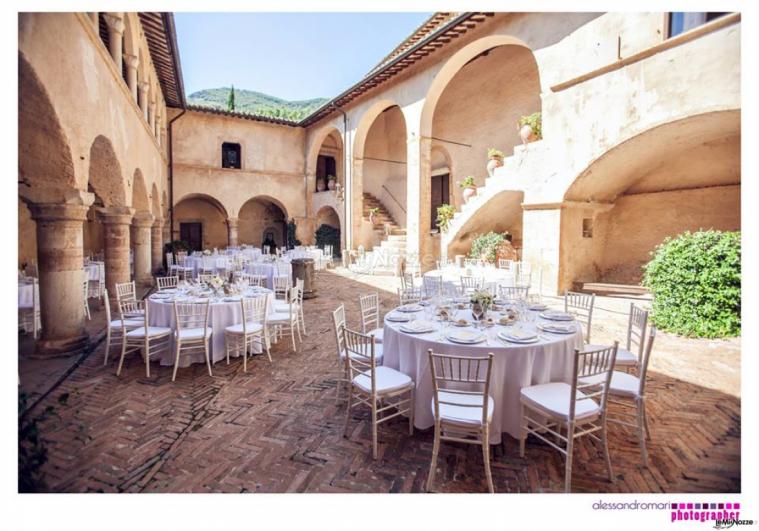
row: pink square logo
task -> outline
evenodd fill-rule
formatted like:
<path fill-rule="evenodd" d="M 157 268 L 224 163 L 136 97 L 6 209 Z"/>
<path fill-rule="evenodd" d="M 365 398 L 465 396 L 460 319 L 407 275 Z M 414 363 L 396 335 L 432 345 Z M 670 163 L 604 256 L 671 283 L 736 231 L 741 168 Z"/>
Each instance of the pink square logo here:
<path fill-rule="evenodd" d="M 693 503 L 687 503 L 687 509 L 693 509 Z"/>

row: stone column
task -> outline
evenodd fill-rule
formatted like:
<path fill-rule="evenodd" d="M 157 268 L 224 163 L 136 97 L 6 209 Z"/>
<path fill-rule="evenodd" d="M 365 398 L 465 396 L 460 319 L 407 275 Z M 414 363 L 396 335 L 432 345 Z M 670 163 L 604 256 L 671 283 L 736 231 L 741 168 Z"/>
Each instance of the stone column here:
<path fill-rule="evenodd" d="M 67 355 L 79 352 L 88 345 L 88 336 L 85 327 L 83 284 L 84 279 L 83 262 L 83 225 L 89 208 L 89 204 L 37 204 L 30 207 L 36 226 L 39 273 L 39 293 L 42 331 L 40 340 L 36 343 L 35 354 L 41 356 Z M 95 200 L 93 196 L 83 201 L 91 203 Z"/>
<path fill-rule="evenodd" d="M 157 274 L 163 268 L 163 234 L 162 230 L 163 224 L 163 220 L 159 218 L 154 221 L 151 228 L 151 257 L 153 274 Z"/>
<path fill-rule="evenodd" d="M 127 69 L 127 84 L 135 101 L 138 102 L 138 94 L 137 71 L 139 60 L 137 55 L 124 54 L 124 59 Z"/>
<path fill-rule="evenodd" d="M 122 71 L 123 36 L 125 28 L 125 24 L 122 18 L 116 15 L 106 14 L 104 17 L 108 27 L 109 39 L 109 50 L 120 76 Z"/>
<path fill-rule="evenodd" d="M 434 253 L 431 252 L 430 223 L 431 194 L 430 171 L 431 139 L 412 132 L 409 136 L 407 142 L 407 215 L 406 228 L 407 232 L 406 243 L 408 260 L 418 259 L 423 272 L 434 268 L 435 262 Z"/>
<path fill-rule="evenodd" d="M 163 239 L 164 243 L 169 243 L 173 241 L 172 228 L 170 225 L 169 220 L 164 221 L 163 230 Z"/>
<path fill-rule="evenodd" d="M 151 131 L 155 132 L 155 127 L 156 115 L 155 117 L 156 109 L 156 103 L 152 100 L 149 104 L 148 120 L 149 126 Z"/>
<path fill-rule="evenodd" d="M 134 259 L 134 275 L 136 283 L 144 285 L 152 285 L 151 257 L 152 250 L 151 243 L 151 232 L 153 224 L 153 216 L 147 212 L 138 212 L 134 217 L 132 221 L 132 228 Z"/>
<path fill-rule="evenodd" d="M 228 246 L 238 246 L 238 236 L 239 218 L 227 218 L 226 222 L 228 226 Z"/>
<path fill-rule="evenodd" d="M 104 229 L 104 245 L 106 281 L 107 288 L 114 301 L 116 295 L 115 284 L 131 281 L 129 258 L 130 244 L 130 227 L 134 210 L 127 207 L 107 207 L 99 210 Z"/>
<path fill-rule="evenodd" d="M 146 82 L 139 82 L 138 85 L 138 103 L 140 108 L 143 112 L 144 117 L 146 122 L 148 122 L 148 98 L 149 84 Z"/>

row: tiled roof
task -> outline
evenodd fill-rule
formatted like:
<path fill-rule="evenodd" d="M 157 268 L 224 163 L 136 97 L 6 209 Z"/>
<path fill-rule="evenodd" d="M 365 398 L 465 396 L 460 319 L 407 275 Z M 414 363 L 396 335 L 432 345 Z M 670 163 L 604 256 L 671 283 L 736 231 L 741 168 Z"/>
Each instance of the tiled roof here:
<path fill-rule="evenodd" d="M 294 127 L 299 125 L 299 122 L 278 118 L 261 115 L 240 111 L 230 111 L 223 109 L 212 107 L 192 104 L 185 106 L 187 110 L 207 113 L 227 116 L 257 121 L 292 126 Z"/>

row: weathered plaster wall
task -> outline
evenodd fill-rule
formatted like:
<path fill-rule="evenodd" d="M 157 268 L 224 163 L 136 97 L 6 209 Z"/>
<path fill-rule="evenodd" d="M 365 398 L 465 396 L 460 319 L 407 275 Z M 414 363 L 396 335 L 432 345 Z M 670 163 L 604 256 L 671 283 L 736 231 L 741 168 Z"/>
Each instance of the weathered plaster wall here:
<path fill-rule="evenodd" d="M 31 218 L 31 214 L 25 203 L 19 199 L 18 202 L 18 229 L 19 233 L 18 244 L 18 267 L 25 263 L 28 264 L 37 264 L 36 224 L 36 222 Z"/>
<path fill-rule="evenodd" d="M 264 233 L 271 230 L 278 248 L 286 244 L 285 221 L 284 212 L 271 202 L 252 200 L 244 204 L 239 213 L 238 244 L 251 244 L 260 247 L 264 239 Z"/>
<path fill-rule="evenodd" d="M 200 222 L 202 225 L 203 249 L 224 248 L 228 245 L 228 232 L 225 217 L 216 207 L 206 200 L 199 198 L 190 198 L 182 201 L 175 206 L 174 216 L 175 224 L 175 235 L 174 239 L 179 239 L 179 231 L 180 223 L 185 222 Z"/>

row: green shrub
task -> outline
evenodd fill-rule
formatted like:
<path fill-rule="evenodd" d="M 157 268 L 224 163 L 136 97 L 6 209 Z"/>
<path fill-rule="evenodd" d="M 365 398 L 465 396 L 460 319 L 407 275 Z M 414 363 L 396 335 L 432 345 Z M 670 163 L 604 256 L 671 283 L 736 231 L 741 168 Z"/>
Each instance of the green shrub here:
<path fill-rule="evenodd" d="M 449 204 L 443 204 L 437 208 L 437 216 L 436 221 L 437 225 L 441 232 L 446 232 L 455 214 L 455 210 L 453 206 Z"/>
<path fill-rule="evenodd" d="M 286 245 L 287 249 L 292 249 L 297 246 L 301 246 L 301 241 L 297 239 L 296 235 L 297 229 L 297 225 L 292 217 L 291 219 L 287 224 L 287 238 Z"/>
<path fill-rule="evenodd" d="M 498 246 L 506 239 L 505 235 L 491 231 L 489 233 L 477 236 L 473 241 L 470 253 L 470 258 L 478 259 L 483 258 L 489 262 L 494 263 L 496 259 Z"/>
<path fill-rule="evenodd" d="M 322 223 L 315 232 L 316 246 L 322 248 L 326 245 L 332 245 L 333 255 L 339 257 L 341 256 L 340 229 Z"/>
<path fill-rule="evenodd" d="M 653 304 L 652 322 L 658 327 L 681 335 L 714 338 L 740 335 L 741 325 L 741 232 L 723 232 L 711 231 L 686 232 L 672 239 L 668 238 L 652 252 L 652 259 L 644 268 L 643 285 L 650 289 L 654 297 Z"/>

